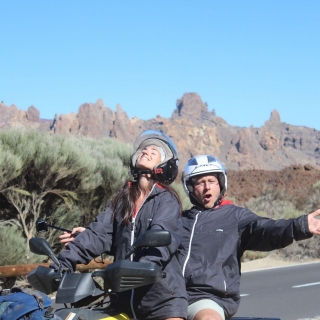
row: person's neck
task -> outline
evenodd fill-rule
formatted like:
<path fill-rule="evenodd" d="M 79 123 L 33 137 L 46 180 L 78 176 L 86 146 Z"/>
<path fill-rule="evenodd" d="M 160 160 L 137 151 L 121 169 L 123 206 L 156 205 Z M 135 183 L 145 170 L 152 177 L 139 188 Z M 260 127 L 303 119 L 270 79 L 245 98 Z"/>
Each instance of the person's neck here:
<path fill-rule="evenodd" d="M 150 192 L 154 184 L 154 180 L 152 179 L 150 175 L 142 175 L 139 180 L 139 186 L 141 191 L 141 195 L 143 196 L 147 196 Z"/>

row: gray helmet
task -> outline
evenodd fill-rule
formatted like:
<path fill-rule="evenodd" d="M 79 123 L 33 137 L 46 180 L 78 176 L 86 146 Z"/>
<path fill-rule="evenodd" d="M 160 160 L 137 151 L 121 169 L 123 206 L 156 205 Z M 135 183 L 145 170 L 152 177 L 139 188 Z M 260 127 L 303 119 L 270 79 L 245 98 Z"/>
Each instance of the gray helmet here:
<path fill-rule="evenodd" d="M 215 174 L 219 182 L 220 190 L 220 195 L 217 200 L 214 206 L 218 205 L 221 201 L 223 196 L 227 189 L 227 173 L 225 168 L 221 162 L 216 158 L 212 156 L 208 155 L 199 155 L 190 159 L 186 165 L 182 174 L 182 181 L 184 189 L 186 193 L 189 197 L 191 202 L 196 205 L 201 205 L 193 193 L 193 183 L 192 178 L 200 175 L 207 174 Z"/>
<path fill-rule="evenodd" d="M 130 165 L 131 173 L 136 180 L 140 174 L 144 173 L 148 173 L 152 174 L 155 179 L 165 184 L 169 184 L 173 182 L 176 177 L 178 173 L 178 164 L 179 166 L 178 152 L 173 142 L 168 136 L 163 133 L 159 131 L 153 130 L 148 130 L 141 133 L 137 138 L 134 143 L 134 152 L 130 160 Z M 160 148 L 162 156 L 161 157 L 161 162 L 152 170 L 141 170 L 136 168 L 137 159 L 142 150 L 149 145 L 154 145 Z"/>

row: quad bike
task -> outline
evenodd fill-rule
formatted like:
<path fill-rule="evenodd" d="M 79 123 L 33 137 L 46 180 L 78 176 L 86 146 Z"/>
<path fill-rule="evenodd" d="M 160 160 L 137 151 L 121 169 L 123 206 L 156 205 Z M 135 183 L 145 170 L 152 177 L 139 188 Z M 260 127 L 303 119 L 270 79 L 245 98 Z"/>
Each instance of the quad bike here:
<path fill-rule="evenodd" d="M 162 279 L 166 275 L 158 265 L 142 263 L 126 260 L 120 260 L 111 264 L 104 270 L 91 273 L 66 273 L 60 262 L 54 254 L 49 244 L 42 238 L 32 238 L 29 243 L 30 249 L 33 253 L 50 257 L 58 267 L 58 271 L 54 269 L 41 266 L 38 267 L 29 274 L 27 278 L 33 288 L 46 294 L 50 294 L 56 291 L 56 304 L 64 304 L 65 307 L 55 310 L 54 313 L 63 319 L 70 320 L 99 320 L 113 319 L 130 320 L 129 316 L 118 310 L 111 309 L 109 306 L 110 302 L 109 297 L 111 293 L 116 293 L 154 283 Z M 158 230 L 149 230 L 138 239 L 130 248 L 127 254 L 126 259 L 140 247 L 151 247 L 166 246 L 171 243 L 171 236 L 169 232 Z M 279 320 L 281 319 L 275 318 L 232 317 L 231 320 Z M 42 221 L 39 224 L 38 231 L 46 231 L 48 226 L 58 229 L 59 227 L 47 224 Z M 103 289 L 95 279 L 103 279 Z"/>
<path fill-rule="evenodd" d="M 136 262 L 127 260 L 120 260 L 109 265 L 105 270 L 95 271 L 92 273 L 66 273 L 60 262 L 53 252 L 50 246 L 46 240 L 42 238 L 32 238 L 29 242 L 30 249 L 33 253 L 50 257 L 58 267 L 58 270 L 41 266 L 30 272 L 27 278 L 33 288 L 48 295 L 56 291 L 56 303 L 65 305 L 65 307 L 54 311 L 54 313 L 64 319 L 94 320 L 103 319 L 130 319 L 127 315 L 122 312 L 108 308 L 109 300 L 108 298 L 111 293 L 116 293 L 155 283 L 166 276 L 160 267 L 154 264 Z M 126 259 L 140 247 L 153 247 L 166 246 L 171 243 L 171 235 L 168 231 L 156 230 L 148 230 L 130 247 Z M 103 289 L 95 279 L 99 278 L 103 280 Z"/>

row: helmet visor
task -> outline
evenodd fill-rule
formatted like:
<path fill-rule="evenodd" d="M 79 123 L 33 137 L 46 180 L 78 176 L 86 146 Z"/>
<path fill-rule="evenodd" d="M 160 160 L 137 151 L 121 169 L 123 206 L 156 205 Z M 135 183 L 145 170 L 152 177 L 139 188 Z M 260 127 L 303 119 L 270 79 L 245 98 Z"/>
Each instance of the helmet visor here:
<path fill-rule="evenodd" d="M 142 145 L 147 147 L 148 143 L 148 140 L 150 140 L 150 145 L 154 144 L 158 145 L 154 142 L 158 140 L 159 140 L 163 142 L 168 146 L 171 151 L 173 155 L 173 158 L 176 159 L 178 158 L 178 152 L 176 147 L 172 140 L 165 134 L 159 131 L 153 130 L 148 130 L 143 132 L 137 137 L 137 138 L 134 143 L 134 153 L 136 153 L 138 149 L 141 149 Z"/>

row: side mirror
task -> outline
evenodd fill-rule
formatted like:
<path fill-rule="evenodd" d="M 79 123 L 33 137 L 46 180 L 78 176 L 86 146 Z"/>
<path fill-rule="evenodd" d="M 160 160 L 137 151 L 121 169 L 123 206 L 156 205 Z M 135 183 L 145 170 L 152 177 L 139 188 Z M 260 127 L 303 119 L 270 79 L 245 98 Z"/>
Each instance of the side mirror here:
<path fill-rule="evenodd" d="M 165 230 L 148 230 L 140 237 L 135 241 L 134 246 L 138 248 L 139 247 L 154 247 L 167 246 L 171 244 L 171 233 Z"/>
<path fill-rule="evenodd" d="M 42 238 L 31 238 L 29 241 L 29 245 L 31 252 L 32 252 L 38 255 L 45 255 L 49 256 L 53 254 L 53 252 L 50 246 L 46 240 Z"/>
<path fill-rule="evenodd" d="M 31 252 L 32 252 L 38 255 L 45 255 L 50 257 L 53 261 L 56 264 L 60 267 L 61 265 L 59 261 L 55 255 L 54 254 L 51 247 L 45 239 L 41 238 L 31 238 L 29 241 L 29 245 Z"/>
<path fill-rule="evenodd" d="M 140 247 L 154 247 L 167 246 L 171 244 L 171 233 L 165 230 L 148 230 L 139 238 L 138 238 L 128 250 L 125 257 L 126 259 Z"/>

